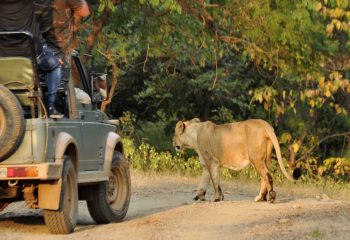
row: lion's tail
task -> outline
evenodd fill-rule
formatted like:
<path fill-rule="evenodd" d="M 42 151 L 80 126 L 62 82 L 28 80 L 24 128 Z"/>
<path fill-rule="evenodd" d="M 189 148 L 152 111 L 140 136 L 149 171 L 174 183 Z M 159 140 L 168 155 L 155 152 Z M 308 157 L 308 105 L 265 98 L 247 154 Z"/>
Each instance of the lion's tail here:
<path fill-rule="evenodd" d="M 286 170 L 286 169 L 282 160 L 281 152 L 279 144 L 276 136 L 272 127 L 268 125 L 266 127 L 265 125 L 265 130 L 273 144 L 276 154 L 278 162 L 283 173 L 289 180 L 294 181 L 298 179 L 295 179 L 290 175 L 288 173 Z"/>

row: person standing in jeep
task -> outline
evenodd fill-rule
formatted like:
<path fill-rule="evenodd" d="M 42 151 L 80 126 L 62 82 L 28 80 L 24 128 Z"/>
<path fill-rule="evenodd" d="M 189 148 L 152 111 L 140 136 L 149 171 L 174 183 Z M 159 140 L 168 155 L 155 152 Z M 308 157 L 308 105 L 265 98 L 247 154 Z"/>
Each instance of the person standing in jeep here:
<path fill-rule="evenodd" d="M 67 87 L 74 84 L 71 80 L 71 53 L 73 49 L 74 26 L 75 20 L 79 20 L 83 17 L 87 17 L 90 13 L 88 5 L 84 0 L 34 0 L 35 10 L 35 14 L 40 24 L 40 30 L 49 47 L 52 48 L 62 67 L 62 76 L 61 81 L 63 86 L 66 90 L 66 94 L 69 96 L 75 96 L 75 92 L 73 91 L 74 87 Z M 71 97 L 68 97 L 67 104 L 71 106 L 74 113 L 74 104 L 71 103 Z"/>
<path fill-rule="evenodd" d="M 58 58 L 63 66 L 63 81 L 67 82 L 70 76 L 70 65 L 73 39 L 74 35 L 74 26 L 75 20 L 79 20 L 83 17 L 87 17 L 90 13 L 88 5 L 85 0 L 34 0 L 35 8 L 35 13 L 40 23 L 40 29 L 49 47 L 52 48 L 55 54 Z"/>
<path fill-rule="evenodd" d="M 59 118 L 64 117 L 54 108 L 56 95 L 58 89 L 60 85 L 61 77 L 61 71 L 60 64 L 50 48 L 46 44 L 40 32 L 38 23 L 34 13 L 34 3 L 30 0 L 0 0 L 0 31 L 29 31 L 34 37 L 35 53 L 38 66 L 40 71 L 44 72 L 44 78 L 48 88 L 48 104 L 49 116 L 52 118 Z M 29 43 L 26 38 L 15 35 L 13 37 L 7 36 L 0 36 L 0 56 L 4 57 L 9 56 L 18 56 L 31 57 L 31 53 Z"/>

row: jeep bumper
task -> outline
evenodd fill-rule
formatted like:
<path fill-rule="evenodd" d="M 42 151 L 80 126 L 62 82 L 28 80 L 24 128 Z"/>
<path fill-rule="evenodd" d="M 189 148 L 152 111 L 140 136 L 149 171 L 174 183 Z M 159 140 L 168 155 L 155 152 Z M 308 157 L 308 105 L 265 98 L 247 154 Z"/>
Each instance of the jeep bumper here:
<path fill-rule="evenodd" d="M 40 164 L 35 164 L 17 165 L 10 164 L 12 165 L 0 165 L 0 181 L 3 180 L 56 180 L 60 178 L 62 173 L 62 169 L 63 163 L 42 163 Z"/>

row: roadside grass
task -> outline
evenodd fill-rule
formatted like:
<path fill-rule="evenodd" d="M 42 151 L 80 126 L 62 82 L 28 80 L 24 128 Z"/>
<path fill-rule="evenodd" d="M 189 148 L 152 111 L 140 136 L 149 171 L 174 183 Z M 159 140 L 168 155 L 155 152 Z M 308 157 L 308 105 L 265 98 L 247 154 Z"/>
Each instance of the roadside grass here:
<path fill-rule="evenodd" d="M 314 240 L 315 239 L 320 240 L 325 239 L 325 234 L 317 228 L 315 229 L 311 232 L 311 235 Z"/>

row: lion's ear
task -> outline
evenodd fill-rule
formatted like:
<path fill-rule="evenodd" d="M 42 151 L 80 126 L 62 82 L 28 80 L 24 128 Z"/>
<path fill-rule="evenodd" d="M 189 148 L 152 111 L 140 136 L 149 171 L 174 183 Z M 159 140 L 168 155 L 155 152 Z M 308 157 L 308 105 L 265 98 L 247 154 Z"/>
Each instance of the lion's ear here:
<path fill-rule="evenodd" d="M 176 129 L 181 133 L 183 133 L 185 130 L 186 126 L 184 122 L 180 121 L 178 121 L 176 125 Z"/>
<path fill-rule="evenodd" d="M 197 123 L 201 122 L 199 118 L 194 118 L 190 121 L 192 122 L 196 122 Z"/>

